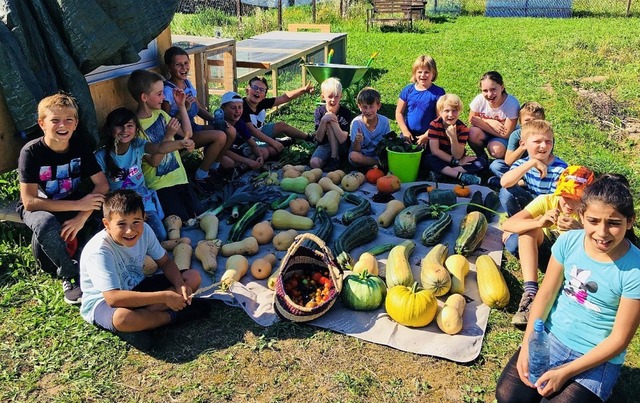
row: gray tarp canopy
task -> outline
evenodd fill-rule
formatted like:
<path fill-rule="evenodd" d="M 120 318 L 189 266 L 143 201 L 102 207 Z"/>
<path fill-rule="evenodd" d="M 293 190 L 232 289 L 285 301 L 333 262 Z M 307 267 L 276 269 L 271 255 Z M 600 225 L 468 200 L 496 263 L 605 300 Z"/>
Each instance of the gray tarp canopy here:
<path fill-rule="evenodd" d="M 84 75 L 102 65 L 113 65 L 134 63 L 139 60 L 138 53 L 168 26 L 177 8 L 179 0 L 0 0 L 0 68 L 0 88 L 18 131 L 27 131 L 37 124 L 37 104 L 43 98 L 61 90 L 72 94 L 77 100 L 80 107 L 80 131 L 88 134 L 90 140 L 96 142 L 98 134 L 95 107 Z"/>

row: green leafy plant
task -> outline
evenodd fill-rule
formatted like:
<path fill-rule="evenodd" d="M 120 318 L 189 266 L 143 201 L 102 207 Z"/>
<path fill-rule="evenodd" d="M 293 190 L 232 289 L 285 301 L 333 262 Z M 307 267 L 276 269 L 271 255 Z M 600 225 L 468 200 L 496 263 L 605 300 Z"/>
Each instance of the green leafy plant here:
<path fill-rule="evenodd" d="M 384 170 L 388 170 L 388 156 L 387 149 L 396 152 L 407 152 L 407 153 L 420 151 L 422 147 L 416 144 L 412 144 L 405 139 L 397 135 L 396 131 L 392 131 L 384 136 L 382 140 L 376 145 L 375 152 Z"/>

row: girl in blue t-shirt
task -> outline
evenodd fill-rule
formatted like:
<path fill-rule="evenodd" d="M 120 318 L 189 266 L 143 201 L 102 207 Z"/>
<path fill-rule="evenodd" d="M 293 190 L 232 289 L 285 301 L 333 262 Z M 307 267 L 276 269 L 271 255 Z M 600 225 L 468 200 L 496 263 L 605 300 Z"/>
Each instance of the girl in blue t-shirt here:
<path fill-rule="evenodd" d="M 636 332 L 640 319 L 640 252 L 633 229 L 635 218 L 633 198 L 625 178 L 619 175 L 604 175 L 587 188 L 582 197 L 580 214 L 584 229 L 568 231 L 560 236 L 552 248 L 552 255 L 544 279 L 531 307 L 530 317 L 521 348 L 509 361 L 498 381 L 496 395 L 497 401 L 540 402 L 543 398 L 563 402 L 599 402 L 608 399 L 617 380 L 627 347 Z M 534 386 L 528 379 L 528 341 L 536 318 L 544 319 L 550 342 L 550 369 L 542 374 Z"/>
<path fill-rule="evenodd" d="M 103 129 L 101 142 L 105 145 L 95 153 L 96 159 L 107 177 L 110 191 L 121 189 L 133 189 L 143 197 L 147 222 L 161 242 L 168 236 L 162 222 L 163 213 L 155 191 L 148 189 L 145 183 L 142 168 L 142 159 L 145 154 L 164 154 L 185 148 L 190 148 L 194 146 L 192 139 L 186 139 L 156 143 L 145 140 L 138 136 L 142 130 L 135 112 L 123 107 L 114 110 L 107 115 Z"/>
<path fill-rule="evenodd" d="M 430 122 L 437 118 L 436 103 L 439 98 L 445 94 L 445 90 L 437 85 L 433 84 L 437 79 L 438 73 L 435 60 L 430 55 L 421 55 L 415 61 L 412 66 L 412 70 L 411 83 L 404 87 L 399 96 L 395 113 L 395 117 L 403 137 L 411 140 L 412 143 L 416 143 L 418 137 L 423 135 L 426 139 Z"/>

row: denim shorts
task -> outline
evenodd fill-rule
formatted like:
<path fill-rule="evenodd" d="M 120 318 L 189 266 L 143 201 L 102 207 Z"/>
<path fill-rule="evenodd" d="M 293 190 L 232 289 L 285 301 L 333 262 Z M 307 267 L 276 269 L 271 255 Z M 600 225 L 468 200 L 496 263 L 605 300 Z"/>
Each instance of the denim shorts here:
<path fill-rule="evenodd" d="M 274 133 L 275 123 L 266 123 L 260 128 L 261 132 L 271 138 L 274 138 Z"/>
<path fill-rule="evenodd" d="M 595 367 L 575 376 L 571 379 L 583 386 L 605 401 L 609 398 L 616 383 L 621 369 L 621 364 L 613 364 L 609 362 L 605 362 Z M 557 339 L 552 333 L 548 333 L 550 342 L 550 363 L 552 368 L 571 362 L 582 356 L 583 354 L 570 349 Z"/>
<path fill-rule="evenodd" d="M 487 138 L 486 143 L 487 145 L 492 142 L 498 142 L 505 147 L 509 146 L 508 145 L 508 139 L 500 138 L 502 137 L 493 136 L 489 134 L 487 134 Z"/>
<path fill-rule="evenodd" d="M 111 306 L 103 299 L 94 307 L 94 318 L 93 323 L 99 327 L 112 332 L 117 332 L 113 324 L 113 317 L 117 309 L 117 308 Z M 152 292 L 165 290 L 173 286 L 171 282 L 163 274 L 147 277 L 135 287 L 134 286 L 133 291 L 144 292 Z"/>

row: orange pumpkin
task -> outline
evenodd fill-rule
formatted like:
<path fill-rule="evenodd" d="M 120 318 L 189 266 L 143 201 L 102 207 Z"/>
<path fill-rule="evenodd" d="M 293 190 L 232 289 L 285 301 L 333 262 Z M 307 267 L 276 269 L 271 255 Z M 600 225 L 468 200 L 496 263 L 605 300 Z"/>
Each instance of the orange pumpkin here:
<path fill-rule="evenodd" d="M 365 176 L 368 183 L 376 185 L 377 181 L 377 180 L 385 175 L 383 171 L 381 170 L 376 166 L 374 166 L 374 167 L 368 170 Z"/>
<path fill-rule="evenodd" d="M 468 198 L 471 194 L 471 189 L 462 184 L 463 185 L 458 185 L 454 186 L 453 190 L 457 197 L 461 197 Z"/>
<path fill-rule="evenodd" d="M 388 174 L 384 176 L 379 178 L 376 183 L 377 190 L 381 193 L 393 193 L 401 189 L 401 183 L 398 177 L 389 172 Z"/>

